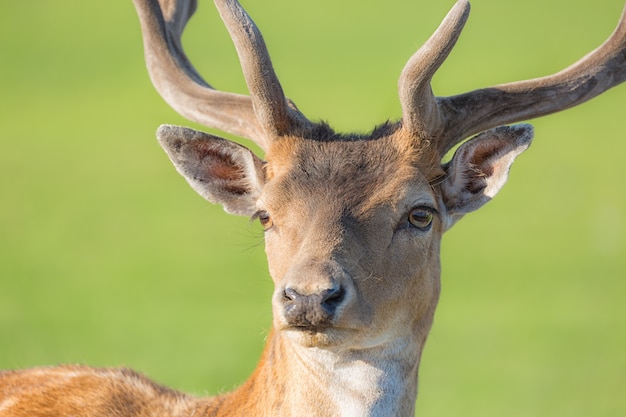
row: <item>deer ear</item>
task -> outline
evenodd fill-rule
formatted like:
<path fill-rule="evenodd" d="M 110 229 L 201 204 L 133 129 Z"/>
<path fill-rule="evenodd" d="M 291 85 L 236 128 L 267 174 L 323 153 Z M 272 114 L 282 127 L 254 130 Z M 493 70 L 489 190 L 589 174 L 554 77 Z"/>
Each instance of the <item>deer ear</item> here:
<path fill-rule="evenodd" d="M 446 229 L 450 227 L 465 214 L 476 210 L 492 199 L 507 181 L 509 170 L 515 158 L 529 147 L 533 136 L 533 130 L 532 126 L 525 124 L 510 126 L 502 126 L 482 133 L 460 146 L 449 163 L 443 167 L 447 174 L 441 185 L 442 197 L 446 212 Z"/>
<path fill-rule="evenodd" d="M 247 148 L 235 143 L 209 134 L 182 127 L 167 125 L 162 125 L 157 132 L 157 138 L 180 174 L 184 177 L 194 190 L 210 202 L 221 204 L 228 213 L 250 216 L 256 212 L 256 203 L 264 183 L 263 162 Z"/>

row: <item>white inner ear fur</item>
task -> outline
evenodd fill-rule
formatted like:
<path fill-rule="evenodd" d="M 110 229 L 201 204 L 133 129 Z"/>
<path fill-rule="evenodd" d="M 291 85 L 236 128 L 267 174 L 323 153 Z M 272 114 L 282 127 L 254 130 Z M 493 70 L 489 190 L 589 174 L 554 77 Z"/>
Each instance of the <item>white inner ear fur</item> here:
<path fill-rule="evenodd" d="M 447 172 L 447 178 L 441 183 L 442 203 L 445 209 L 445 229 L 448 229 L 467 213 L 477 210 L 493 198 L 497 194 L 507 181 L 510 168 L 515 158 L 529 147 L 533 137 L 533 130 L 532 126 L 525 124 L 510 126 L 502 126 L 482 133 L 461 145 L 445 168 Z"/>

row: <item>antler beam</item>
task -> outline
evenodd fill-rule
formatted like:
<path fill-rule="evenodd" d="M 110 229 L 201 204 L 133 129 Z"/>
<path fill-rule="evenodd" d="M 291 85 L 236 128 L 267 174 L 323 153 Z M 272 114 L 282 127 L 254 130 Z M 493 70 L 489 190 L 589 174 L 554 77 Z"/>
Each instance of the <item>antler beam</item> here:
<path fill-rule="evenodd" d="M 587 101 L 614 86 L 626 80 L 626 7 L 618 26 L 609 39 L 594 51 L 561 72 L 545 77 L 486 88 L 451 97 L 435 97 L 430 86 L 432 77 L 448 55 L 457 40 L 469 14 L 469 4 L 467 0 L 459 0 L 435 33 L 421 49 L 409 60 L 400 77 L 399 92 L 403 110 L 403 128 L 419 139 L 435 139 L 442 155 L 468 136 L 499 126 L 535 118 L 569 108 Z"/>
<path fill-rule="evenodd" d="M 145 57 L 151 80 L 162 97 L 179 113 L 192 121 L 252 140 L 266 150 L 273 138 L 287 135 L 311 124 L 286 98 L 274 70 L 263 39 L 258 28 L 236 0 L 215 0 L 216 5 L 236 47 L 251 96 L 219 91 L 204 81 L 186 57 L 181 44 L 181 36 L 186 24 L 196 10 L 197 0 L 133 0 L 140 19 L 144 41 Z"/>

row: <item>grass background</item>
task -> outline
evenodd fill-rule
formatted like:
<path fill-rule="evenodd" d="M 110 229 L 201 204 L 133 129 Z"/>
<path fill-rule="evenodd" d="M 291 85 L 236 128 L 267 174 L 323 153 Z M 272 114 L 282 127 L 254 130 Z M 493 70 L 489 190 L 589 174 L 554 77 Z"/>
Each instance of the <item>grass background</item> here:
<path fill-rule="evenodd" d="M 231 217 L 197 197 L 177 175 L 154 140 L 153 132 L 161 122 L 190 125 L 163 103 L 150 84 L 144 67 L 139 27 L 131 2 L 32 1 L 0 3 L 0 369 L 64 363 L 135 367 L 164 384 L 201 394 L 227 390 L 242 382 L 254 367 L 270 324 L 271 283 L 267 273 L 259 228 L 243 218 Z M 443 240 L 443 296 L 420 369 L 419 416 L 626 416 L 626 164 L 622 161 L 626 152 L 626 86 L 621 86 L 578 108 L 534 121 L 537 136 L 533 147 L 515 163 L 509 183 L 497 199 L 456 226 Z M 400 116 L 395 82 L 404 63 L 436 27 L 453 2 L 321 0 L 314 2 L 274 0 L 243 3 L 261 27 L 286 92 L 311 119 L 325 118 L 339 130 L 367 130 L 383 120 Z M 473 13 L 459 43 L 432 85 L 439 96 L 505 82 L 540 76 L 560 70 L 600 44 L 612 32 L 623 6 L 622 0 L 530 0 L 523 2 L 473 0 Z M 246 92 L 234 51 L 211 3 L 203 1 L 184 38 L 188 53 L 202 74 L 219 89 Z"/>

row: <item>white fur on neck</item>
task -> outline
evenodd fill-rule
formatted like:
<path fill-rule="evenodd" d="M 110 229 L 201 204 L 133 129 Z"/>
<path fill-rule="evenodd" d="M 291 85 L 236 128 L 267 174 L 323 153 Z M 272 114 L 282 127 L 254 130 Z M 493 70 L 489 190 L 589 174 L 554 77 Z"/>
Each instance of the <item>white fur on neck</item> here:
<path fill-rule="evenodd" d="M 314 378 L 305 378 L 310 381 L 316 381 L 319 390 L 327 393 L 339 417 L 390 417 L 413 416 L 417 385 L 417 370 L 419 359 L 419 352 L 411 351 L 416 345 L 398 341 L 393 347 L 378 348 L 337 352 L 315 348 L 298 348 L 303 372 L 314 374 Z"/>

